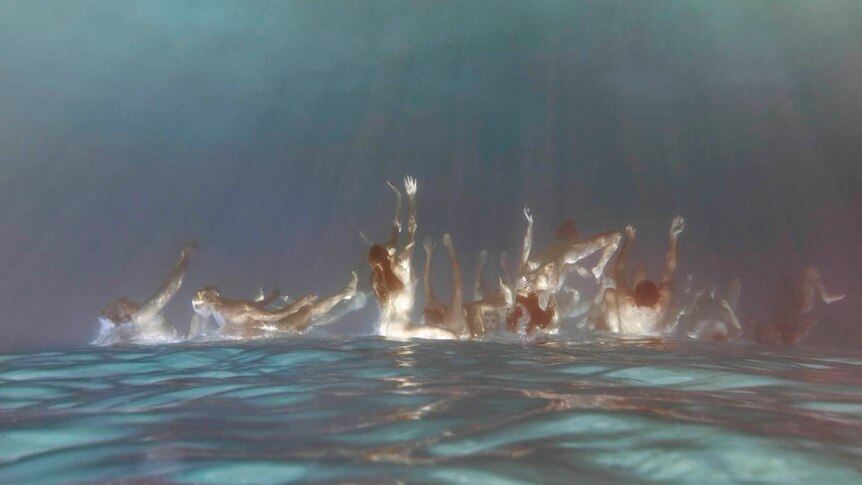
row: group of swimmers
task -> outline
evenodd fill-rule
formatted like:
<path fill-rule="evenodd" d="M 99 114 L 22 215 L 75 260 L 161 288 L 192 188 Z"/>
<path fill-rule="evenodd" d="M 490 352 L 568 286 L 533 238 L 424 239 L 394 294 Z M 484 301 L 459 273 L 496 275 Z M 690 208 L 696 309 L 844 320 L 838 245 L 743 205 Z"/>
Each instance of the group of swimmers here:
<path fill-rule="evenodd" d="M 373 291 L 381 311 L 376 333 L 387 338 L 463 339 L 478 338 L 499 333 L 511 333 L 529 336 L 560 333 L 562 320 L 577 320 L 579 328 L 627 336 L 665 336 L 679 334 L 700 340 L 733 341 L 747 333 L 736 313 L 742 283 L 735 279 L 722 299 L 709 289 L 693 290 L 691 275 L 678 296 L 674 292 L 679 237 L 686 225 L 681 215 L 672 220 L 664 271 L 658 283 L 647 278 L 644 266 L 639 265 L 631 281 L 626 276 L 626 260 L 637 233 L 633 226 L 626 227 L 624 233 L 610 231 L 580 240 L 574 221 L 568 220 L 560 225 L 551 244 L 541 252 L 532 253 L 533 215 L 525 208 L 526 231 L 515 277 L 510 274 L 506 252 L 500 256 L 501 275 L 496 289 L 489 286 L 482 276 L 488 253 L 481 252 L 473 286 L 473 301 L 464 301 L 462 274 L 452 237 L 448 233 L 441 238 L 451 265 L 453 287 L 448 303 L 440 299 L 432 289 L 431 266 L 435 245 L 431 238 L 424 241 L 425 259 L 423 284 L 424 300 L 421 323 L 412 322 L 417 283 L 412 263 L 417 231 L 416 180 L 407 176 L 403 185 L 409 204 L 404 244 L 400 244 L 404 227 L 401 223 L 402 193 L 395 185 L 388 184 L 395 195 L 395 209 L 389 241 L 371 245 L 368 253 Z M 276 291 L 250 300 L 224 298 L 215 286 L 204 287 L 195 294 L 191 303 L 195 312 L 188 337 L 250 338 L 288 333 L 301 334 L 314 326 L 333 321 L 336 306 L 363 294 L 357 292 L 358 275 L 353 271 L 346 287 L 322 300 L 311 294 L 290 302 Z M 181 339 L 164 315 L 164 308 L 178 291 L 196 244 L 187 242 L 165 285 L 142 305 L 121 297 L 108 305 L 100 314 L 102 330 L 96 343 L 140 342 Z M 787 275 L 782 276 L 771 320 L 748 326 L 755 342 L 784 344 L 798 344 L 818 321 L 812 315 L 817 299 L 828 305 L 844 297 L 828 292 L 816 267 L 808 266 L 797 281 Z M 565 284 L 572 272 L 596 284 L 597 294 L 592 300 L 582 298 L 580 292 Z M 590 269 L 582 263 L 594 254 L 598 260 Z M 610 274 L 606 271 L 609 261 L 618 252 Z"/>

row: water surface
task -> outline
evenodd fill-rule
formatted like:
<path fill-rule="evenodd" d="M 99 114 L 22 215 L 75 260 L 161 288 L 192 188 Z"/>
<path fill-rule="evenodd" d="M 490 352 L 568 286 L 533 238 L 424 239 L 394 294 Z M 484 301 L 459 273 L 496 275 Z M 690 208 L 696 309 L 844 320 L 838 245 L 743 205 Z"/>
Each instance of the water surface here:
<path fill-rule="evenodd" d="M 120 348 L 0 354 L 0 483 L 91 483 L 95 482 L 246 483 L 318 482 L 505 483 L 667 483 L 860 483 L 862 471 L 862 354 L 746 346 L 725 346 L 661 340 L 562 342 L 397 342 L 371 338 L 345 340 L 294 338 L 265 342 Z"/>

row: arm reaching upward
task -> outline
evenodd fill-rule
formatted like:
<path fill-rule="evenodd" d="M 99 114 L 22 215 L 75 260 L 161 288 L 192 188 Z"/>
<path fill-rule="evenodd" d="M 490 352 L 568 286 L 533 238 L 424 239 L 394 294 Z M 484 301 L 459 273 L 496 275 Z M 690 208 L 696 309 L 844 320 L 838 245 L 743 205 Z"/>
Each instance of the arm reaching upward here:
<path fill-rule="evenodd" d="M 500 265 L 502 273 L 501 285 L 505 285 L 511 288 L 512 284 L 512 279 L 508 267 L 508 255 L 507 251 L 503 250 L 500 254 Z"/>
<path fill-rule="evenodd" d="M 676 270 L 678 257 L 677 252 L 677 242 L 679 234 L 684 230 L 684 220 L 682 216 L 676 216 L 673 221 L 670 230 L 669 247 L 666 259 L 666 266 L 661 283 L 668 285 L 672 284 Z"/>
<path fill-rule="evenodd" d="M 430 302 L 438 301 L 434 293 L 432 285 L 431 273 L 432 257 L 435 246 L 432 240 L 429 238 L 425 240 L 423 245 L 426 255 L 423 279 L 423 286 L 426 304 Z"/>
<path fill-rule="evenodd" d="M 415 179 L 409 176 L 404 179 L 405 192 L 407 193 L 409 206 L 407 234 L 407 242 L 402 251 L 400 258 L 408 261 L 412 258 L 412 254 L 415 247 L 415 236 L 417 228 L 416 215 L 416 203 L 417 183 Z"/>
<path fill-rule="evenodd" d="M 447 248 L 453 273 L 453 287 L 449 305 L 450 311 L 456 314 L 460 314 L 463 305 L 462 282 L 462 277 L 460 265 L 455 252 L 453 241 L 449 233 L 443 235 L 443 245 Z"/>
<path fill-rule="evenodd" d="M 631 291 L 627 283 L 625 273 L 625 266 L 629 250 L 636 237 L 636 229 L 630 225 L 626 227 L 626 234 L 620 251 L 615 262 L 614 269 L 614 276 L 617 289 L 624 291 Z"/>
<path fill-rule="evenodd" d="M 198 247 L 196 241 L 189 241 L 184 246 L 180 258 L 169 275 L 167 280 L 163 287 L 145 303 L 141 307 L 134 315 L 134 320 L 142 322 L 147 321 L 155 317 L 161 311 L 180 289 L 186 269 L 188 265 L 188 260 Z"/>
<path fill-rule="evenodd" d="M 392 189 L 396 196 L 395 210 L 392 223 L 392 230 L 388 244 L 388 245 L 396 249 L 398 242 L 399 236 L 401 229 L 401 224 L 399 219 L 402 201 L 402 197 L 400 192 L 394 185 L 387 181 L 387 185 Z"/>
<path fill-rule="evenodd" d="M 731 303 L 726 300 L 721 300 L 721 306 L 727 311 L 730 318 L 731 328 L 727 328 L 728 340 L 734 340 L 743 334 L 744 331 Z"/>
<path fill-rule="evenodd" d="M 527 227 L 524 238 L 522 249 L 521 259 L 519 267 L 519 275 L 525 275 L 527 272 L 527 264 L 531 253 L 533 225 L 533 218 L 529 208 L 524 207 L 524 214 L 527 221 Z"/>

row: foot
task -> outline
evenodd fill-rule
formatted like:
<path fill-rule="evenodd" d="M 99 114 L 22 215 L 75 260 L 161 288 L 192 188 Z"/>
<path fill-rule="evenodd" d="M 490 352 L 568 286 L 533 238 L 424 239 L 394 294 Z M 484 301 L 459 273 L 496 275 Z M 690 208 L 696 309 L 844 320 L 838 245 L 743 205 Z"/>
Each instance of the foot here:
<path fill-rule="evenodd" d="M 843 294 L 835 294 L 833 295 L 824 295 L 823 300 L 826 305 L 842 300 L 846 296 Z"/>

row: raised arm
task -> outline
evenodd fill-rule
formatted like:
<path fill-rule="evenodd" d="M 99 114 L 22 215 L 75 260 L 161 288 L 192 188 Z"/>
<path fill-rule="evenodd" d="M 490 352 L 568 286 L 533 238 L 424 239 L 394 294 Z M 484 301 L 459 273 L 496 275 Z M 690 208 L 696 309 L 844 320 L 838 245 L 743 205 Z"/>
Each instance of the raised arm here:
<path fill-rule="evenodd" d="M 625 230 L 626 234 L 622 244 L 622 247 L 616 259 L 614 267 L 614 277 L 617 289 L 625 291 L 631 291 L 626 280 L 625 267 L 629 250 L 636 237 L 636 229 L 630 225 Z"/>
<path fill-rule="evenodd" d="M 669 248 L 666 259 L 666 265 L 661 284 L 668 285 L 672 284 L 676 270 L 678 257 L 677 252 L 677 242 L 679 234 L 684 230 L 684 220 L 682 216 L 678 216 L 673 219 L 670 231 L 669 244 Z"/>
<path fill-rule="evenodd" d="M 431 271 L 432 259 L 433 253 L 435 246 L 432 240 L 429 238 L 424 241 L 423 246 L 425 250 L 426 257 L 425 262 L 423 278 L 423 287 L 426 304 L 429 302 L 437 301 L 436 295 L 434 293 L 432 285 Z"/>
<path fill-rule="evenodd" d="M 502 275 L 501 280 L 501 286 L 506 285 L 510 290 L 513 283 L 511 276 L 509 272 L 508 263 L 508 255 L 507 251 L 503 250 L 500 254 L 500 264 Z"/>
<path fill-rule="evenodd" d="M 409 208 L 407 227 L 407 241 L 400 255 L 400 259 L 409 261 L 412 257 L 412 254 L 415 247 L 415 236 L 417 228 L 416 215 L 416 203 L 417 183 L 415 179 L 409 176 L 404 179 L 405 192 L 407 192 Z"/>
<path fill-rule="evenodd" d="M 447 248 L 453 273 L 453 285 L 449 308 L 452 311 L 460 314 L 463 303 L 462 276 L 460 265 L 454 248 L 454 244 L 450 234 L 446 233 L 443 237 L 443 245 Z"/>
<path fill-rule="evenodd" d="M 387 185 L 392 189 L 396 196 L 395 210 L 392 222 L 392 230 L 388 244 L 390 247 L 397 248 L 401 226 L 400 220 L 399 220 L 402 202 L 402 197 L 400 191 L 394 185 L 387 181 Z"/>
<path fill-rule="evenodd" d="M 134 321 L 147 321 L 155 317 L 161 311 L 180 289 L 189 259 L 196 249 L 198 244 L 194 241 L 190 241 L 185 244 L 183 248 L 179 259 L 162 288 L 140 307 L 133 317 Z"/>
<path fill-rule="evenodd" d="M 518 274 L 521 276 L 528 274 L 527 265 L 530 256 L 533 236 L 533 218 L 529 208 L 524 207 L 524 214 L 527 221 L 527 227 L 524 238 Z"/>
<path fill-rule="evenodd" d="M 721 305 L 728 313 L 730 319 L 730 323 L 732 328 L 728 328 L 728 336 L 729 340 L 734 340 L 743 334 L 744 331 L 731 303 L 726 300 L 722 300 Z"/>

